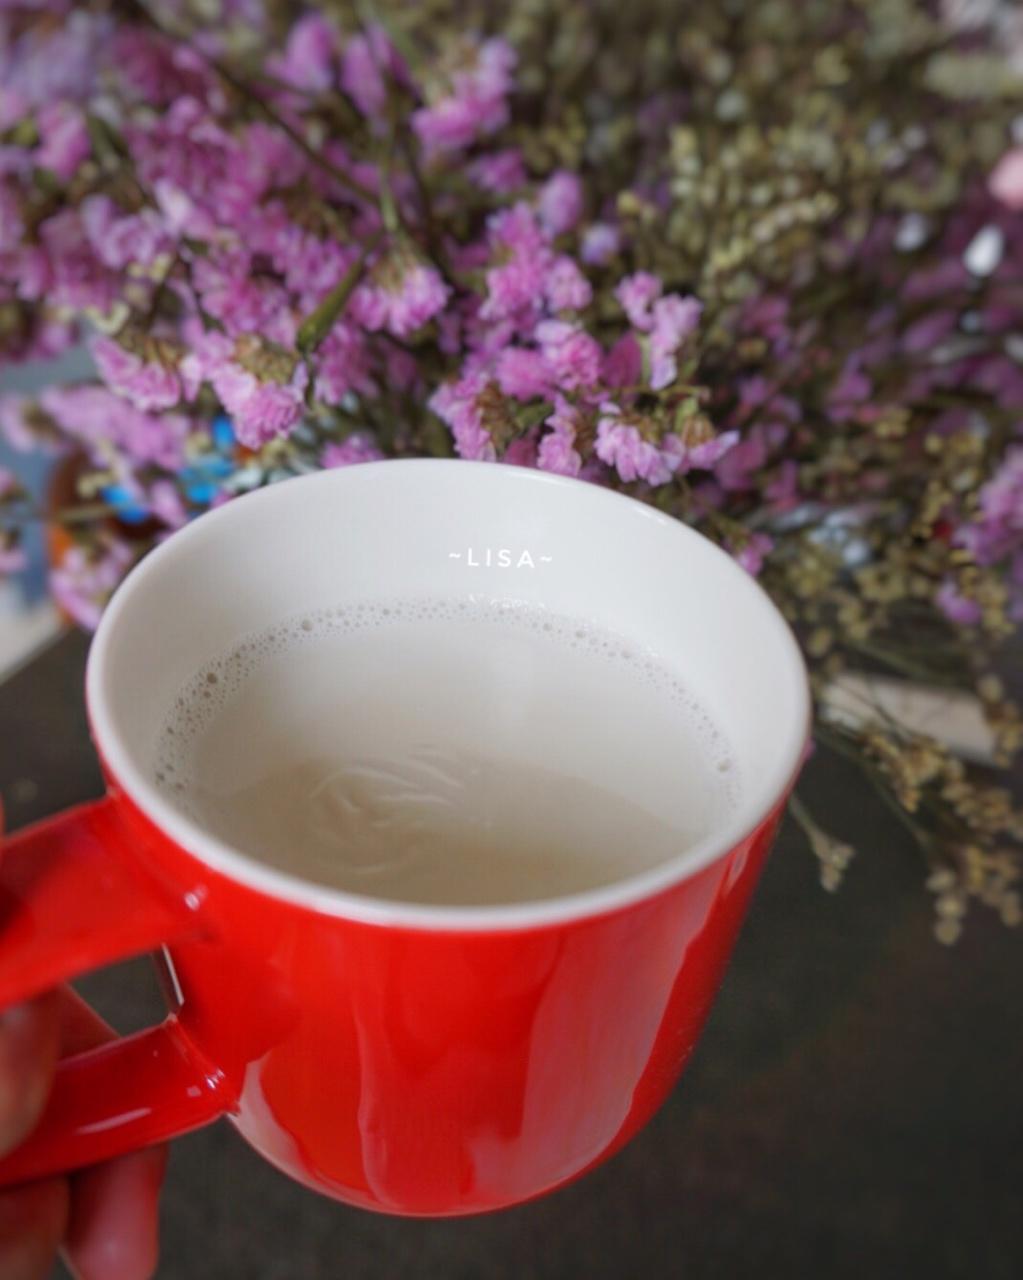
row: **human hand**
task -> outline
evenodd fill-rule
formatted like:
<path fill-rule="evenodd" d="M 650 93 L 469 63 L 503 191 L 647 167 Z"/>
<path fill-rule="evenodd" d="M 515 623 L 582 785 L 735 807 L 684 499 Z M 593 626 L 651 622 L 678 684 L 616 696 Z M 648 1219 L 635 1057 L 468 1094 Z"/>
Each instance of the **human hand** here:
<path fill-rule="evenodd" d="M 58 1249 L 77 1280 L 146 1280 L 155 1273 L 158 1244 L 158 1197 L 166 1161 L 165 1147 L 136 1152 L 66 1177 L 45 1179 L 0 1192 L 0 1276 L 5 1280 L 46 1280 Z M 0 1157 L 26 1139 L 44 1110 L 58 1058 L 94 1047 L 114 1037 L 113 1031 L 70 989 L 64 988 L 0 1013 Z"/>

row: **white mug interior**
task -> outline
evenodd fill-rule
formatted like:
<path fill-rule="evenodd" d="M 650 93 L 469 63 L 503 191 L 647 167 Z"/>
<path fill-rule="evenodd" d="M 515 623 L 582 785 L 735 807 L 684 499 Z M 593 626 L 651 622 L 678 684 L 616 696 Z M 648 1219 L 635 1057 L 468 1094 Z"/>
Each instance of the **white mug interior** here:
<path fill-rule="evenodd" d="M 182 846 L 212 867 L 255 888 L 329 913 L 376 922 L 440 928 L 515 928 L 583 916 L 626 905 L 679 881 L 737 845 L 776 805 L 797 772 L 808 733 L 810 703 L 804 664 L 791 631 L 765 593 L 726 553 L 678 521 L 621 494 L 592 484 L 519 467 L 451 460 L 411 459 L 369 463 L 301 477 L 254 492 L 198 519 L 157 548 L 132 571 L 105 612 L 90 652 L 87 677 L 88 714 L 99 751 L 119 783 L 144 813 Z M 217 839 L 169 802 L 152 780 L 154 746 L 173 700 L 185 680 L 240 638 L 292 615 L 349 601 L 427 596 L 457 598 L 469 592 L 539 606 L 622 634 L 672 661 L 726 735 L 742 781 L 740 797 L 722 825 L 666 862 L 601 887 L 542 902 L 472 906 L 409 905 L 326 888 L 253 860 Z"/>

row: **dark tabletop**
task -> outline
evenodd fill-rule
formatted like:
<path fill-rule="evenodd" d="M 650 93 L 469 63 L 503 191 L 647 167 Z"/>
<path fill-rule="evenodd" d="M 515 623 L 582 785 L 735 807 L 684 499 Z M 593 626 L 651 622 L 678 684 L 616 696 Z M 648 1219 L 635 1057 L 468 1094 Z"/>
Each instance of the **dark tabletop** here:
<path fill-rule="evenodd" d="M 917 856 L 885 811 L 844 764 L 817 753 L 806 789 L 820 815 L 859 847 L 844 887 L 833 897 L 818 888 L 814 861 L 793 828 L 785 828 L 758 892 L 717 1005 L 689 1070 L 662 1111 L 629 1147 L 582 1182 L 521 1209 L 469 1220 L 433 1222 L 380 1217 L 317 1198 L 266 1166 L 224 1122 L 175 1143 L 163 1201 L 161 1278 L 196 1280 L 402 1280 L 564 1280 L 663 1276 L 705 1280 L 785 1277 L 1016 1280 L 1023 1275 L 1023 949 L 1021 936 L 975 913 L 959 945 L 949 950 L 932 941 L 930 906 Z M 0 792 L 12 828 L 99 793 L 101 781 L 85 728 L 81 691 L 86 641 L 71 634 L 0 687 Z M 158 1021 L 162 1008 L 146 961 L 135 961 L 87 978 L 79 986 L 121 1031 Z"/>

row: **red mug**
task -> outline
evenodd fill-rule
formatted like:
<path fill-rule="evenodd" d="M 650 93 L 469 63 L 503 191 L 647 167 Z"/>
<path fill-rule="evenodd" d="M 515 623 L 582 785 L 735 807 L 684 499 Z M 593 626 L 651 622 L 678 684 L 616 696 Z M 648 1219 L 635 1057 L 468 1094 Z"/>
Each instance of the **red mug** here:
<path fill-rule="evenodd" d="M 759 586 L 722 551 L 682 524 L 618 493 L 579 481 L 514 467 L 446 460 L 402 460 L 365 464 L 299 478 L 253 493 L 193 522 L 136 566 L 108 607 L 90 650 L 86 685 L 90 727 L 107 779 L 106 796 L 15 835 L 0 853 L 0 1008 L 123 956 L 155 950 L 171 1009 L 163 1024 L 61 1062 L 46 1113 L 30 1139 L 0 1163 L 0 1186 L 79 1167 L 176 1136 L 225 1116 L 265 1159 L 309 1188 L 364 1208 L 406 1215 L 459 1215 L 510 1206 L 570 1182 L 619 1149 L 661 1105 L 695 1046 L 800 763 L 810 722 L 805 666 L 787 625 Z M 462 596 L 476 592 L 533 603 L 624 633 L 680 664 L 689 683 L 714 709 L 740 770 L 743 797 L 722 827 L 657 867 L 638 870 L 609 885 L 545 901 L 479 907 L 405 904 L 324 888 L 252 860 L 213 837 L 169 803 L 150 778 L 155 736 L 180 685 L 240 635 L 305 609 L 388 595 Z"/>

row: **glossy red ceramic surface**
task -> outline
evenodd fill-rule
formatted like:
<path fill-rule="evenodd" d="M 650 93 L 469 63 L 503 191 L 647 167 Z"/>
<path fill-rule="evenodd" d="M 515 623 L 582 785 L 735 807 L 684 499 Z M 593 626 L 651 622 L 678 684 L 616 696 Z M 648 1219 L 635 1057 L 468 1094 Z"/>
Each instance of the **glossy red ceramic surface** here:
<path fill-rule="evenodd" d="M 36 1135 L 0 1165 L 0 1185 L 83 1164 L 181 1133 L 226 1114 L 257 1151 L 305 1186 L 365 1208 L 410 1215 L 449 1215 L 496 1209 L 548 1191 L 580 1175 L 625 1143 L 663 1101 L 689 1056 L 712 1002 L 778 819 L 780 807 L 738 847 L 658 895 L 599 916 L 502 932 L 412 929 L 354 921 L 273 898 L 210 869 L 157 830 L 111 780 L 111 796 L 13 837 L 0 853 L 0 1007 L 93 966 L 159 945 L 174 1006 L 164 1025 L 64 1063 L 48 1111 Z"/>

